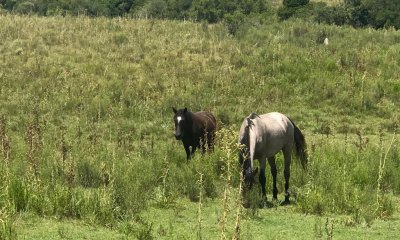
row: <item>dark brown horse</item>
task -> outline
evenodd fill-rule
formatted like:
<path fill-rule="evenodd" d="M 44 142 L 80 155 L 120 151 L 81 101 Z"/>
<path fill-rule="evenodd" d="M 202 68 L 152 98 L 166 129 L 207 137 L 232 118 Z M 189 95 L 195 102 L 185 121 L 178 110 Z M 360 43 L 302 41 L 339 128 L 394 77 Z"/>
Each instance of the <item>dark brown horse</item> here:
<path fill-rule="evenodd" d="M 174 114 L 175 130 L 175 138 L 178 140 L 182 140 L 186 153 L 188 160 L 196 150 L 196 148 L 201 148 L 203 154 L 206 150 L 206 144 L 209 150 L 213 149 L 215 134 L 217 127 L 216 119 L 210 112 L 204 111 L 196 112 L 194 113 L 187 110 L 187 108 L 177 110 L 173 107 Z"/>

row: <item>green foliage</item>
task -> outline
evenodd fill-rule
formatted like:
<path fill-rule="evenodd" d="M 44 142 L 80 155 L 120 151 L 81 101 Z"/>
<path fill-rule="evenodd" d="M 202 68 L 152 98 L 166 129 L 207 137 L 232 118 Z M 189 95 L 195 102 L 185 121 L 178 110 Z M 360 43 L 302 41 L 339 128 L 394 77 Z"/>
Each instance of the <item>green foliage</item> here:
<path fill-rule="evenodd" d="M 24 1 L 26 2 L 22 2 L 17 5 L 14 9 L 15 12 L 23 14 L 29 14 L 35 11 L 34 10 L 35 5 L 32 3 L 28 1 Z"/>
<path fill-rule="evenodd" d="M 309 0 L 283 0 L 283 6 L 287 8 L 291 8 L 303 6 L 308 4 L 309 2 Z"/>
<path fill-rule="evenodd" d="M 283 0 L 283 3 L 281 7 L 279 8 L 277 13 L 280 20 L 285 20 L 290 18 L 291 17 L 296 15 L 296 12 L 299 12 L 309 4 L 309 0 Z"/>
<path fill-rule="evenodd" d="M 400 27 L 400 7 L 398 2 L 385 0 L 386 1 L 366 0 L 360 1 L 346 1 L 345 3 L 352 13 L 350 21 L 352 25 L 359 26 L 371 26 L 377 28 L 389 27 L 391 26 L 397 29 Z"/>
<path fill-rule="evenodd" d="M 23 0 L 4 0 L 2 4 L 5 10 L 11 11 L 16 13 L 25 14 L 30 14 L 34 13 L 40 15 L 48 16 L 57 15 L 73 15 L 102 16 L 112 16 L 110 17 L 130 15 L 141 17 L 177 19 L 187 19 L 191 18 L 197 21 L 207 21 L 211 23 L 222 21 L 227 13 L 229 15 L 238 12 L 246 15 L 265 12 L 266 8 L 266 1 L 258 0 L 237 0 L 233 1 L 219 0 L 191 1 L 193 0 L 142 0 L 138 1 L 128 0 L 98 0 L 94 1 L 84 0 L 73 1 L 59 0 L 52 1 L 46 0 L 29 1 Z"/>
<path fill-rule="evenodd" d="M 314 3 L 310 4 L 311 8 L 302 8 L 307 14 L 297 14 L 299 10 L 294 7 L 293 9 L 281 9 L 278 13 L 281 19 L 286 19 L 292 16 L 304 18 L 309 18 L 313 16 L 317 22 L 324 22 L 330 24 L 342 25 L 347 24 L 351 25 L 354 27 L 367 27 L 382 28 L 393 27 L 397 29 L 400 27 L 400 8 L 396 1 L 392 1 L 362 0 L 347 0 L 340 4 L 331 6 L 327 6 L 326 4 Z"/>
<path fill-rule="evenodd" d="M 348 10 L 343 6 L 342 5 L 329 7 L 321 5 L 316 11 L 316 13 L 315 20 L 320 23 L 323 22 L 329 24 L 342 25 L 347 24 L 349 23 L 348 16 Z"/>
<path fill-rule="evenodd" d="M 0 207 L 10 214 L 6 228 L 12 228 L 13 214 L 26 212 L 41 216 L 78 219 L 112 228 L 123 222 L 126 235 L 156 238 L 159 227 L 146 220 L 135 230 L 136 217 L 155 208 L 180 213 L 179 201 L 199 201 L 200 188 L 203 195 L 202 203 L 217 202 L 211 215 L 221 217 L 226 208 L 226 226 L 233 222 L 228 214 L 237 210 L 240 175 L 237 164 L 237 131 L 244 116 L 251 112 L 281 111 L 290 116 L 305 133 L 310 153 L 310 165 L 306 173 L 293 161 L 291 187 L 295 211 L 312 214 L 347 214 L 353 224 L 375 224 L 377 218 L 387 218 L 397 213 L 392 195 L 400 193 L 399 149 L 397 140 L 388 153 L 384 167 L 377 161 L 387 147 L 387 139 L 398 127 L 400 119 L 397 75 L 400 67 L 397 63 L 399 32 L 391 30 L 366 30 L 313 24 L 299 20 L 278 23 L 271 17 L 237 29 L 233 38 L 223 24 L 214 24 L 171 21 L 94 18 L 64 16 L 47 17 L 1 15 L 0 77 L 1 83 L 0 108 L 0 185 L 5 191 L 0 194 Z M 210 109 L 220 121 L 215 152 L 204 155 L 197 153 L 190 161 L 186 161 L 182 144 L 174 139 L 171 106 L 186 106 L 193 111 Z M 254 187 L 249 200 L 250 208 L 244 216 L 255 222 L 263 212 L 258 188 Z M 239 11 L 226 16 L 234 24 L 244 15 Z M 277 155 L 278 172 L 282 175 L 282 155 Z M 280 176 L 277 188 L 282 192 L 284 183 Z M 330 45 L 320 44 L 328 36 Z M 266 184 L 270 200 L 271 184 Z M 175 228 L 167 225 L 160 232 Z M 201 173 L 202 185 L 197 184 Z"/>
<path fill-rule="evenodd" d="M 7 210 L 3 209 L 1 209 L 0 212 L 0 239 L 8 240 L 17 239 L 17 233 L 16 228 L 12 214 L 10 214 Z"/>
<path fill-rule="evenodd" d="M 24 211 L 28 210 L 28 206 L 30 194 L 29 190 L 30 190 L 25 181 L 22 180 L 17 178 L 15 178 L 11 180 L 8 190 L 8 196 L 11 201 L 12 208 L 17 212 Z"/>
<path fill-rule="evenodd" d="M 243 20 L 243 16 L 248 16 L 254 14 L 267 13 L 267 5 L 265 1 L 261 0 L 237 0 L 233 1 L 221 0 L 203 0 L 199 1 L 185 0 L 142 0 L 138 1 L 128 0 L 98 0 L 94 1 L 84 0 L 73 1 L 59 0 L 50 1 L 46 0 L 26 1 L 28 0 L 3 0 L 1 3 L 2 9 L 15 13 L 22 14 L 37 14 L 42 16 L 73 15 L 102 16 L 134 16 L 142 18 L 181 19 L 191 19 L 197 21 L 206 21 L 209 23 L 214 23 L 224 21 L 228 22 L 228 26 L 230 34 L 235 34 L 237 26 Z M 347 0 L 342 3 L 330 6 L 320 2 L 309 2 L 309 0 L 284 0 L 278 9 L 277 13 L 279 20 L 285 20 L 293 17 L 307 19 L 312 19 L 318 22 L 322 22 L 339 25 L 349 24 L 355 27 L 362 27 L 371 26 L 375 28 L 393 27 L 397 29 L 400 27 L 400 13 L 399 5 L 396 1 L 386 0 L 383 2 L 375 0 Z"/>
<path fill-rule="evenodd" d="M 379 167 L 376 160 L 382 152 L 377 148 L 370 146 L 367 149 L 359 148 L 357 152 L 350 151 L 351 147 L 346 145 L 344 150 L 333 153 L 321 152 L 319 151 L 331 151 L 334 149 L 327 146 L 321 146 L 321 149 L 313 152 L 308 173 L 308 182 L 305 187 L 300 189 L 297 201 L 299 208 L 302 212 L 312 213 L 322 215 L 327 212 L 333 212 L 344 213 L 350 215 L 353 222 L 360 224 L 364 222 L 368 225 L 372 224 L 373 220 L 387 214 L 394 214 L 393 203 L 387 195 L 384 195 L 382 202 L 378 202 L 374 196 L 381 193 L 377 184 L 380 178 L 378 172 Z M 319 159 L 319 156 L 325 156 L 324 160 Z M 384 170 L 387 174 L 392 170 Z M 354 161 L 348 161 L 348 159 L 357 159 Z M 328 156 L 336 156 L 331 158 Z M 394 179 L 389 180 L 394 182 Z"/>
<path fill-rule="evenodd" d="M 211 23 L 215 23 L 225 19 L 229 22 L 232 22 L 235 17 L 236 22 L 241 20 L 238 18 L 243 18 L 244 15 L 248 15 L 252 13 L 261 13 L 266 11 L 266 5 L 264 1 L 258 0 L 249 0 L 251 1 L 241 0 L 230 1 L 224 0 L 203 0 L 199 1 L 195 1 L 191 10 L 193 18 L 196 20 L 205 20 Z"/>
<path fill-rule="evenodd" d="M 101 172 L 96 167 L 85 161 L 78 163 L 77 170 L 78 180 L 80 184 L 84 187 L 98 187 L 106 184 L 106 182 L 103 182 L 104 177 L 103 177 Z"/>

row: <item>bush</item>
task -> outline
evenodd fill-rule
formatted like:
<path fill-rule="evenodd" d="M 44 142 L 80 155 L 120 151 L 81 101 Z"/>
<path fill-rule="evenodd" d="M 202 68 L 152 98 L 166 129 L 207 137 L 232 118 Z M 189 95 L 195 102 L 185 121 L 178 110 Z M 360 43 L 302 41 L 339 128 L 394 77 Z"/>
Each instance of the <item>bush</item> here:
<path fill-rule="evenodd" d="M 322 23 L 323 22 L 329 24 L 343 25 L 348 23 L 349 19 L 348 14 L 346 10 L 343 6 L 339 6 L 327 7 L 326 6 L 317 9 L 315 19 L 318 23 Z"/>
<path fill-rule="evenodd" d="M 303 13 L 299 14 L 306 17 L 309 16 L 313 16 L 312 12 L 313 8 L 308 7 L 309 5 L 309 0 L 284 0 L 283 2 L 283 6 L 279 8 L 277 13 L 280 20 L 286 20 L 293 16 L 295 16 L 300 12 L 302 11 Z"/>
<path fill-rule="evenodd" d="M 225 24 L 228 30 L 228 31 L 231 35 L 235 35 L 239 28 L 242 24 L 244 20 L 245 16 L 244 14 L 238 11 L 234 12 L 236 13 L 230 14 L 226 14 L 224 18 L 225 18 Z"/>
<path fill-rule="evenodd" d="M 279 20 L 286 20 L 293 16 L 295 14 L 296 10 L 296 8 L 292 8 L 283 7 L 279 8 L 277 13 Z"/>
<path fill-rule="evenodd" d="M 96 169 L 96 167 L 89 163 L 85 161 L 86 162 L 81 162 L 79 163 L 77 168 L 78 176 L 78 180 L 81 186 L 86 187 L 98 187 L 105 183 L 103 181 L 104 178 L 101 173 L 100 170 Z"/>
<path fill-rule="evenodd" d="M 356 27 L 361 26 L 371 26 L 377 28 L 389 27 L 391 26 L 396 28 L 396 29 L 400 28 L 400 6 L 397 1 L 385 0 L 381 1 L 373 0 L 347 0 L 345 3 L 347 8 L 351 10 L 351 24 Z"/>
<path fill-rule="evenodd" d="M 309 0 L 283 0 L 283 6 L 287 8 L 293 8 L 307 5 L 309 2 Z"/>
<path fill-rule="evenodd" d="M 32 3 L 28 1 L 27 2 L 23 2 L 17 5 L 17 7 L 13 10 L 16 12 L 22 14 L 29 14 L 33 12 L 35 8 L 35 5 Z"/>
<path fill-rule="evenodd" d="M 341 25 L 348 24 L 354 27 L 365 27 L 370 26 L 375 28 L 394 27 L 397 29 L 400 28 L 400 5 L 395 3 L 394 1 L 387 0 L 383 1 L 371 0 L 347 0 L 341 4 L 333 6 L 328 6 L 324 3 L 319 2 L 310 4 L 308 0 L 284 0 L 282 8 L 279 8 L 277 13 L 280 20 L 285 20 L 291 17 L 296 17 L 308 19 L 311 18 L 320 23 L 322 22 L 330 24 Z"/>
<path fill-rule="evenodd" d="M 28 210 L 28 204 L 30 195 L 30 191 L 28 186 L 27 186 L 25 181 L 16 177 L 11 180 L 10 185 L 8 189 L 8 196 L 15 211 L 18 212 L 24 211 Z"/>

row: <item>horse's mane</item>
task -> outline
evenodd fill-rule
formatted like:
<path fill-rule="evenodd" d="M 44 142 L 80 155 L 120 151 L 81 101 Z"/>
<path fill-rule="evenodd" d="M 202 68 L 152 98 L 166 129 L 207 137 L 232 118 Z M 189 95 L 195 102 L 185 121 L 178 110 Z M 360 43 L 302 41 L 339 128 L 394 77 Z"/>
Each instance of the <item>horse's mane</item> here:
<path fill-rule="evenodd" d="M 254 126 L 253 118 L 259 117 L 256 113 L 252 113 L 245 119 L 246 123 L 246 124 L 244 128 L 243 137 L 241 141 L 241 144 L 245 146 L 244 147 L 241 151 L 240 153 L 242 162 L 244 160 L 249 157 L 250 153 L 250 130 L 252 126 Z"/>

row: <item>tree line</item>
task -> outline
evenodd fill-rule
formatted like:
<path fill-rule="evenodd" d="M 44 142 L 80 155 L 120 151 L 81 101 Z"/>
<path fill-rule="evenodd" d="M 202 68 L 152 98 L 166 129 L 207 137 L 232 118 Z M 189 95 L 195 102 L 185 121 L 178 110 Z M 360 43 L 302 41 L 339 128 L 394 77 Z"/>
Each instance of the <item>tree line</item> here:
<path fill-rule="evenodd" d="M 278 11 L 278 16 L 280 20 L 285 20 L 292 17 L 309 18 L 317 22 L 339 25 L 350 25 L 357 28 L 362 27 L 384 28 L 391 27 L 398 29 L 400 28 L 400 0 L 345 0 L 340 4 L 332 6 L 327 6 L 326 3 L 318 2 L 309 2 L 309 0 L 283 0 L 283 4 Z"/>
<path fill-rule="evenodd" d="M 78 15 L 114 17 L 119 16 L 128 16 L 182 20 L 187 19 L 198 21 L 206 21 L 210 23 L 214 23 L 222 21 L 228 22 L 233 32 L 242 23 L 247 16 L 275 12 L 266 0 L 151 0 L 0 0 L 0 12 L 8 12 L 20 14 L 36 14 L 41 16 L 64 15 Z M 347 24 L 356 27 L 365 27 L 370 26 L 376 28 L 393 27 L 399 30 L 400 26 L 400 0 L 345 0 L 339 5 L 329 6 L 321 2 L 311 2 L 308 0 L 283 0 L 282 6 L 277 9 L 277 15 L 280 20 L 285 20 L 293 17 L 306 18 L 318 22 L 322 22 L 330 24 L 342 25 Z"/>
<path fill-rule="evenodd" d="M 195 1 L 191 0 L 0 0 L 0 7 L 7 11 L 22 14 L 37 14 L 42 16 L 61 15 L 77 15 L 84 14 L 90 16 L 106 16 L 110 17 L 123 16 L 134 16 L 154 18 L 177 19 L 190 19 L 200 21 L 204 20 L 213 23 L 223 20 L 226 15 L 240 13 L 246 15 L 253 13 L 260 13 L 266 11 L 266 1 L 262 0 L 199 0 Z"/>

